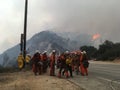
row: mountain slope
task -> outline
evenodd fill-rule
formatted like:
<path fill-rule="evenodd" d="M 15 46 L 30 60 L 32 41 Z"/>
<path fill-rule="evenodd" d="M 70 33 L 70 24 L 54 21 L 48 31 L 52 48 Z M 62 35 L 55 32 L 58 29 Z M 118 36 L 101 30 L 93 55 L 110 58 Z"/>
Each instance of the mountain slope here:
<path fill-rule="evenodd" d="M 32 54 L 30 55 L 34 54 L 35 50 L 40 50 L 38 51 L 43 52 L 44 50 L 48 51 L 48 53 L 52 52 L 50 51 L 54 49 L 58 52 L 64 52 L 65 50 L 69 50 L 70 48 L 69 49 L 67 40 L 57 35 L 57 34 L 50 31 L 44 31 L 39 33 L 38 33 L 34 35 L 31 39 L 27 41 L 27 46 L 26 48 L 28 53 Z M 6 67 L 17 66 L 17 56 L 19 55 L 20 51 L 20 46 L 18 45 L 15 46 L 6 51 L 2 54 L 0 56 L 0 61 L 2 65 L 2 66 Z"/>
<path fill-rule="evenodd" d="M 45 49 L 46 50 L 49 52 L 53 49 L 57 49 L 59 47 L 58 51 L 59 50 L 61 52 L 64 50 L 69 49 L 67 42 L 67 40 L 57 35 L 57 34 L 50 31 L 44 31 L 42 32 L 41 32 L 35 35 L 28 41 L 27 48 L 29 51 L 33 53 L 34 50 L 37 49 L 39 49 L 42 53 Z"/>
<path fill-rule="evenodd" d="M 55 32 L 62 37 L 66 38 L 69 42 L 68 43 L 70 48 L 71 46 L 71 49 L 76 50 L 74 49 L 78 49 L 81 47 L 79 46 L 87 45 L 91 45 L 89 46 L 94 45 L 94 41 L 92 41 L 92 36 L 88 34 L 81 33 L 77 32 Z"/>

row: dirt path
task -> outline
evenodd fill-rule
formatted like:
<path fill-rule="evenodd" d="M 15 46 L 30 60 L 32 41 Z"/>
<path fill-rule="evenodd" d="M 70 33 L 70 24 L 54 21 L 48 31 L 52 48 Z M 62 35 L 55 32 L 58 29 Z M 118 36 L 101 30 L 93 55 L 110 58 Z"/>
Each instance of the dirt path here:
<path fill-rule="evenodd" d="M 0 90 L 81 90 L 79 86 L 77 86 L 74 84 L 70 82 L 65 79 L 60 79 L 56 77 L 52 77 L 48 75 L 44 75 L 34 76 L 32 72 L 28 71 L 26 72 L 19 72 L 15 73 L 3 74 L 0 75 Z"/>

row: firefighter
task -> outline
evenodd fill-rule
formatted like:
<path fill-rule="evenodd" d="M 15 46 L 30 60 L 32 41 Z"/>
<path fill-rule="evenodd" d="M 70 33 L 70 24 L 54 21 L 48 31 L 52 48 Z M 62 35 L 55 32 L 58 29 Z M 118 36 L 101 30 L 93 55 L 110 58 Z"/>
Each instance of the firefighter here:
<path fill-rule="evenodd" d="M 50 56 L 50 76 L 55 76 L 55 64 L 56 56 L 56 52 L 57 51 L 53 50 Z"/>
<path fill-rule="evenodd" d="M 48 65 L 48 60 L 47 51 L 44 51 L 41 56 L 41 58 L 43 65 L 43 71 L 42 69 L 43 73 L 46 73 Z"/>
<path fill-rule="evenodd" d="M 66 60 L 66 77 L 68 77 L 69 75 L 68 74 L 68 70 L 70 72 L 70 77 L 73 77 L 72 70 L 72 59 L 70 55 L 69 56 Z"/>
<path fill-rule="evenodd" d="M 23 53 L 20 53 L 17 60 L 19 69 L 21 70 L 24 66 L 25 62 L 24 64 L 24 58 L 22 54 Z"/>
<path fill-rule="evenodd" d="M 62 70 L 65 70 L 66 66 L 66 62 L 64 53 L 62 53 L 59 58 L 59 68 L 58 77 L 61 77 L 61 74 Z M 63 73 L 64 76 L 64 71 Z"/>
<path fill-rule="evenodd" d="M 66 61 L 69 57 L 70 54 L 69 51 L 66 51 L 64 55 L 65 60 L 64 71 L 63 70 L 62 75 L 66 74 L 65 75 L 67 79 L 69 76 L 68 72 L 68 68 L 67 61 Z"/>
<path fill-rule="evenodd" d="M 32 68 L 35 75 L 37 75 L 37 73 L 41 74 L 41 67 L 42 67 L 40 54 L 39 50 L 36 50 L 36 51 L 32 58 L 33 66 Z"/>
<path fill-rule="evenodd" d="M 80 70 L 79 71 L 80 62 L 79 57 L 80 59 L 80 54 L 81 53 L 77 52 L 75 54 L 75 61 L 74 59 L 75 69 L 76 75 L 78 75 Z"/>
<path fill-rule="evenodd" d="M 31 57 L 29 53 L 28 55 L 27 53 L 26 57 L 25 61 L 26 59 L 26 64 L 29 64 L 31 59 Z"/>
<path fill-rule="evenodd" d="M 61 68 L 60 67 L 61 59 L 60 61 L 60 56 L 61 55 L 57 56 L 57 69 Z"/>
<path fill-rule="evenodd" d="M 87 69 L 89 65 L 89 64 L 86 52 L 84 50 L 81 54 L 80 59 L 80 64 L 81 74 L 82 76 L 86 75 L 87 77 L 88 73 L 88 70 Z"/>
<path fill-rule="evenodd" d="M 75 54 L 73 53 L 71 53 L 72 63 L 72 71 L 75 71 Z"/>

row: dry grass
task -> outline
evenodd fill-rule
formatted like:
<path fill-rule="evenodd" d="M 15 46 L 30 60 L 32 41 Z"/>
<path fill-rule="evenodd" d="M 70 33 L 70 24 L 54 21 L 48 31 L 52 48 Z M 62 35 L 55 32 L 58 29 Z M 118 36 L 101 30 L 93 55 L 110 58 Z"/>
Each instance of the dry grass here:
<path fill-rule="evenodd" d="M 20 72 L 19 72 L 3 74 L 0 77 L 0 90 L 81 90 L 80 87 L 77 86 L 70 82 L 65 79 L 60 79 L 56 77 L 51 77 L 47 75 L 34 76 L 32 72 L 28 71 L 22 72 L 24 71 Z"/>

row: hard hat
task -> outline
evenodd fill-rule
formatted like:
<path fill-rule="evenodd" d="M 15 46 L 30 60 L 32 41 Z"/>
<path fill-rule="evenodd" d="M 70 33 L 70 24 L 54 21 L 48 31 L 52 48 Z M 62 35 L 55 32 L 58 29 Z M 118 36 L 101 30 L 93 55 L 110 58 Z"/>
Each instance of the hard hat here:
<path fill-rule="evenodd" d="M 44 51 L 44 53 L 47 53 L 47 51 Z"/>
<path fill-rule="evenodd" d="M 36 50 L 35 53 L 40 53 L 39 50 Z"/>
<path fill-rule="evenodd" d="M 80 53 L 83 54 L 83 52 Z"/>
<path fill-rule="evenodd" d="M 70 52 L 68 51 L 64 52 L 68 54 Z"/>
<path fill-rule="evenodd" d="M 32 56 L 29 54 L 27 54 L 27 56 Z"/>
<path fill-rule="evenodd" d="M 51 51 L 54 52 L 55 52 L 55 50 Z"/>
<path fill-rule="evenodd" d="M 83 51 L 83 54 L 86 54 L 86 51 Z"/>
<path fill-rule="evenodd" d="M 43 54 L 47 53 L 47 51 L 45 51 L 41 54 Z"/>

